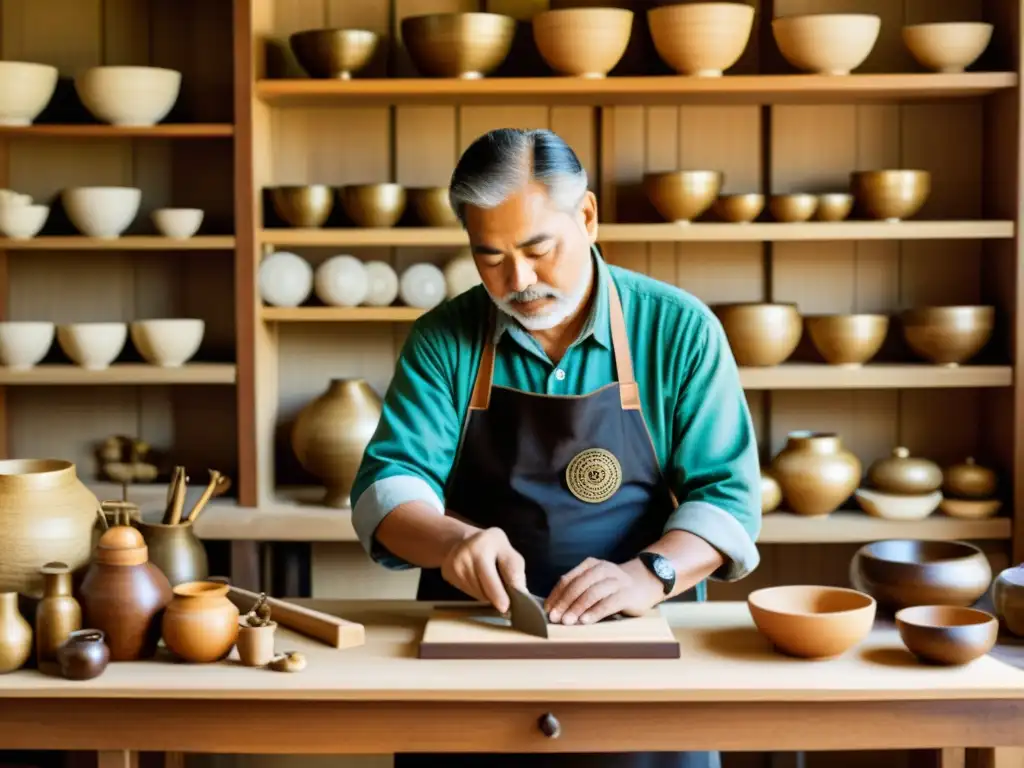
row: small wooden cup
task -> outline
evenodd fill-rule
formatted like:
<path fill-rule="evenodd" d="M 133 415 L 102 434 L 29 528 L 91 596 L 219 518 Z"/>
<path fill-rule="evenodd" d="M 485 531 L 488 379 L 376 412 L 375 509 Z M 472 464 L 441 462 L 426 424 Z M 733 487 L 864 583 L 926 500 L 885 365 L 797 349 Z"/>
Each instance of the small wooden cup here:
<path fill-rule="evenodd" d="M 274 621 L 266 626 L 255 627 L 240 625 L 236 645 L 241 663 L 246 666 L 255 667 L 267 666 L 274 657 L 274 642 L 277 625 Z"/>

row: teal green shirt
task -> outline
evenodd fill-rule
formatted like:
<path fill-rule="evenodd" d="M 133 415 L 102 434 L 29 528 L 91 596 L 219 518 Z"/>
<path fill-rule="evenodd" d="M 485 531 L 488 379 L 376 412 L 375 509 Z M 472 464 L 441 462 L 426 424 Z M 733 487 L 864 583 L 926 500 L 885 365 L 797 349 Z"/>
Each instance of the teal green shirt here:
<path fill-rule="evenodd" d="M 761 522 L 760 470 L 755 433 L 737 367 L 720 323 L 707 306 L 685 291 L 650 277 L 607 264 L 595 251 L 596 296 L 586 326 L 556 366 L 533 337 L 513 319 L 498 311 L 494 384 L 538 394 L 584 395 L 616 380 L 610 329 L 608 277 L 613 279 L 621 300 L 643 412 L 660 465 L 680 505 L 665 521 L 664 530 L 687 530 L 705 539 L 724 555 L 725 563 L 711 578 L 736 581 L 751 572 L 760 561 L 756 544 Z M 491 299 L 480 285 L 429 311 L 414 324 L 397 361 L 395 374 L 385 396 L 382 416 L 359 469 L 352 493 L 354 526 L 365 549 L 377 561 L 390 568 L 411 567 L 376 543 L 374 532 L 385 515 L 404 502 L 424 501 L 443 515 L 445 485 L 452 470 L 482 351 Z"/>

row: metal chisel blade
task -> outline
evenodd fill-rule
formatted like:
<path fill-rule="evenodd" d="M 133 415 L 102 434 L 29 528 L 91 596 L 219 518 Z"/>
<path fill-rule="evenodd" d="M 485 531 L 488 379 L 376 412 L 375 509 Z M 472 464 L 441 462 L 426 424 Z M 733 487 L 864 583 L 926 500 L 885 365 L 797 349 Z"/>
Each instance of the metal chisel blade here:
<path fill-rule="evenodd" d="M 510 606 L 509 610 L 512 627 L 517 630 L 537 637 L 548 638 L 548 618 L 541 599 L 533 595 L 510 586 L 506 585 L 510 600 Z"/>

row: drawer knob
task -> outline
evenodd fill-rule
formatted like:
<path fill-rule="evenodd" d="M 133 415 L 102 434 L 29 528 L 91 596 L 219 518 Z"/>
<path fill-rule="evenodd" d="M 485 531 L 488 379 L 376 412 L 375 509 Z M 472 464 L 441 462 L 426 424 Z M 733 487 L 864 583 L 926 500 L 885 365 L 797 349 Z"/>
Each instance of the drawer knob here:
<path fill-rule="evenodd" d="M 558 720 L 553 714 L 549 712 L 541 716 L 538 721 L 538 725 L 543 734 L 549 738 L 555 739 L 559 737 L 561 733 L 561 726 Z"/>

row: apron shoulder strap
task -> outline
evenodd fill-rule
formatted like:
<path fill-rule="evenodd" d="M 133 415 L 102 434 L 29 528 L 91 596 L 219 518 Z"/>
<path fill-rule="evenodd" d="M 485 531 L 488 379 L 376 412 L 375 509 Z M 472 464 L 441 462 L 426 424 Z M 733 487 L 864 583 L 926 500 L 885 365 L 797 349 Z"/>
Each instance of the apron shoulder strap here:
<path fill-rule="evenodd" d="M 489 407 L 492 385 L 496 346 L 494 342 L 494 336 L 496 325 L 496 309 L 492 303 L 488 312 L 488 319 L 484 327 L 484 344 L 481 358 L 479 364 L 470 403 L 470 410 L 485 410 Z"/>
<path fill-rule="evenodd" d="M 611 277 L 609 275 L 609 307 L 611 336 L 622 408 L 626 410 L 640 410 L 641 406 L 638 388 L 635 380 L 624 315 L 619 294 Z"/>

